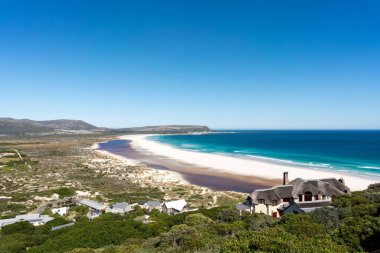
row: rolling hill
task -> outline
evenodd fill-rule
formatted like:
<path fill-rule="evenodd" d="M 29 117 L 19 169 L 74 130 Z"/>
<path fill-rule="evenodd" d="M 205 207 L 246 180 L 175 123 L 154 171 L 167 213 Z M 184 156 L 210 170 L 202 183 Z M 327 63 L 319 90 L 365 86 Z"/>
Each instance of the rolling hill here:
<path fill-rule="evenodd" d="M 170 125 L 154 126 L 138 127 L 115 129 L 97 127 L 81 120 L 76 120 L 62 119 L 56 120 L 36 121 L 28 119 L 17 119 L 6 117 L 8 118 L 0 118 L 0 135 L 35 135 L 42 134 L 87 133 L 97 132 L 122 133 L 158 133 L 162 134 L 169 133 L 179 133 L 210 132 L 211 130 L 207 126 L 187 125 Z"/>

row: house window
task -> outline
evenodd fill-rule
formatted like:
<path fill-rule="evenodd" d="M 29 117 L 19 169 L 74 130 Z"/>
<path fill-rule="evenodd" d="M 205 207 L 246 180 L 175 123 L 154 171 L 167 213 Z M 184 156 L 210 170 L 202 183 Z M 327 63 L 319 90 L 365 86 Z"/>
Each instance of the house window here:
<path fill-rule="evenodd" d="M 315 200 L 319 200 L 319 195 L 317 193 L 315 196 Z"/>
<path fill-rule="evenodd" d="M 290 198 L 283 198 L 282 201 L 285 202 L 290 202 Z"/>
<path fill-rule="evenodd" d="M 304 197 L 305 201 L 312 201 L 312 193 L 310 192 L 305 192 Z"/>
<path fill-rule="evenodd" d="M 303 195 L 299 194 L 301 195 L 298 195 L 299 202 L 302 202 L 303 200 Z"/>
<path fill-rule="evenodd" d="M 322 200 L 326 200 L 326 196 L 324 195 L 322 195 Z"/>

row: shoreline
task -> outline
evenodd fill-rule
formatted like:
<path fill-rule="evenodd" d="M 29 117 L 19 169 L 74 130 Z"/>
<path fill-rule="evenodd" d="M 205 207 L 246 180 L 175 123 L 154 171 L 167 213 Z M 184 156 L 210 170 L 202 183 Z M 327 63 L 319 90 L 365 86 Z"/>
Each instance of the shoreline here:
<path fill-rule="evenodd" d="M 312 169 L 279 164 L 267 161 L 270 159 L 264 161 L 252 158 L 249 159 L 222 155 L 197 152 L 178 149 L 169 145 L 147 139 L 150 135 L 125 135 L 118 138 L 129 141 L 132 148 L 139 152 L 184 163 L 195 167 L 194 170 L 198 167 L 206 168 L 210 174 L 214 173 L 240 176 L 255 177 L 257 182 L 264 181 L 267 186 L 269 181 L 277 182 L 281 182 L 283 172 L 289 172 L 289 181 L 299 177 L 304 179 L 339 178 L 343 178 L 352 191 L 366 189 L 369 184 L 379 182 L 373 179 L 365 177 L 355 176 L 346 173 Z"/>
<path fill-rule="evenodd" d="M 119 155 L 105 150 L 101 150 L 99 144 L 103 143 L 105 142 L 100 142 L 102 143 L 95 143 L 89 148 L 100 154 L 117 160 L 123 162 L 128 166 L 140 166 L 145 165 L 137 160 L 125 157 L 126 156 Z M 184 179 L 180 173 L 178 173 L 171 171 L 166 171 L 165 175 L 162 176 L 166 177 L 164 181 L 171 182 L 176 181 L 182 184 L 191 185 L 188 181 Z M 148 168 L 157 171 L 159 171 L 155 168 Z"/>
<path fill-rule="evenodd" d="M 132 165 L 141 165 L 151 169 L 165 172 L 168 176 L 168 180 L 173 174 L 176 178 L 180 178 L 182 183 L 209 189 L 215 191 L 250 193 L 254 190 L 260 188 L 267 188 L 279 184 L 282 180 L 276 180 L 261 178 L 254 176 L 249 176 L 223 172 L 219 172 L 205 167 L 192 164 L 168 158 L 164 156 L 156 155 L 138 148 L 132 147 L 131 142 L 120 137 L 117 139 L 97 144 L 99 145 L 94 144 L 92 148 L 97 148 L 95 150 L 119 160 L 126 160 L 133 161 Z M 120 142 L 116 144 L 115 142 Z"/>

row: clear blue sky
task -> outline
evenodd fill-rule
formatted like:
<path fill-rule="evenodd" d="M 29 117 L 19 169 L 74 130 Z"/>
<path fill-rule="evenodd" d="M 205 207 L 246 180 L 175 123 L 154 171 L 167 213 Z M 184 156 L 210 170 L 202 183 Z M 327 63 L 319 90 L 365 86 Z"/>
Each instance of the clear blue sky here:
<path fill-rule="evenodd" d="M 207 1 L 203 0 L 143 1 L 111 1 L 79 0 L 35 1 L 0 0 L 0 116 L 41 120 L 62 118 L 81 119 L 99 126 L 118 127 L 164 124 L 203 124 L 214 128 L 291 129 L 347 129 L 380 128 L 380 1 L 330 1 Z"/>

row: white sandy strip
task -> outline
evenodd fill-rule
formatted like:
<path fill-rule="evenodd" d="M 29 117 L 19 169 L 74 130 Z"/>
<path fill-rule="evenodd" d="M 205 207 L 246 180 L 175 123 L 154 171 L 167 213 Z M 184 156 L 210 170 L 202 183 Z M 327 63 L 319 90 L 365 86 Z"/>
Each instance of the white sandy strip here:
<path fill-rule="evenodd" d="M 339 178 L 343 177 L 347 185 L 353 190 L 361 190 L 366 189 L 369 184 L 375 183 L 379 182 L 378 178 L 361 177 L 343 173 L 318 170 L 307 168 L 294 167 L 287 165 L 283 165 L 260 160 L 248 159 L 227 156 L 216 154 L 212 154 L 182 150 L 174 148 L 168 145 L 146 139 L 149 135 L 127 135 L 120 137 L 122 139 L 131 140 L 131 146 L 136 149 L 151 153 L 154 155 L 164 156 L 174 160 L 181 161 L 186 163 L 209 168 L 209 169 L 232 174 L 255 176 L 270 179 L 281 179 L 283 172 L 288 171 L 289 173 L 289 179 L 292 180 L 298 177 L 306 179 Z"/>
<path fill-rule="evenodd" d="M 141 164 L 140 162 L 135 160 L 126 158 L 120 155 L 117 155 L 107 151 L 101 150 L 99 150 L 99 143 L 94 143 L 91 147 L 90 149 L 92 149 L 99 153 L 118 160 L 121 161 L 130 166 L 135 166 Z M 160 181 L 165 182 L 179 182 L 183 184 L 190 184 L 187 180 L 183 178 L 183 176 L 179 173 L 172 171 L 167 170 L 169 171 L 161 171 L 162 173 L 161 173 L 164 177 L 160 178 Z M 156 171 L 160 171 L 160 170 L 149 168 Z"/>

